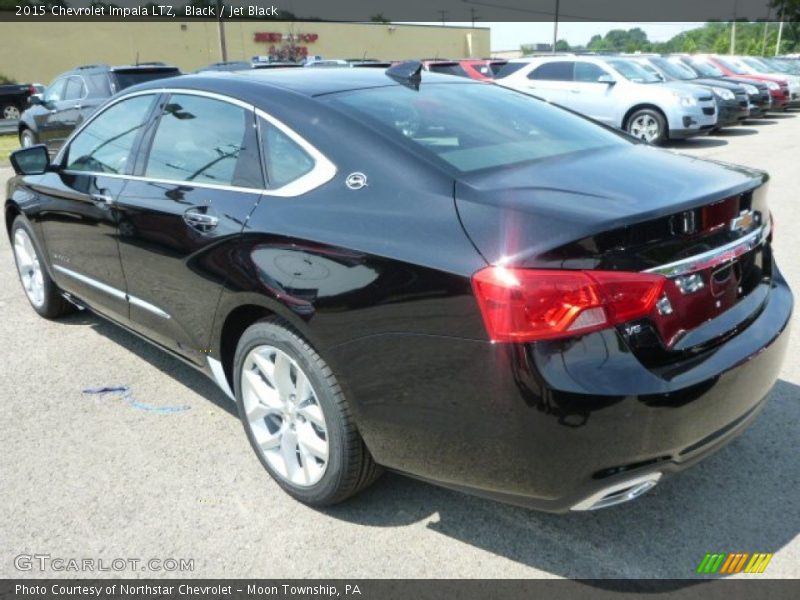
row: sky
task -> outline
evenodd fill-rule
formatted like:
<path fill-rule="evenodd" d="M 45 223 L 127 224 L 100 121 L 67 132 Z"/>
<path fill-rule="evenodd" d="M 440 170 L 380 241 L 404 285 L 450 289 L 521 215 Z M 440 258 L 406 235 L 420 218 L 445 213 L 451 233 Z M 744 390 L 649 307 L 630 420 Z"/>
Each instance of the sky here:
<path fill-rule="evenodd" d="M 639 27 L 645 31 L 651 41 L 666 41 L 683 31 L 702 26 L 704 23 L 676 23 L 672 22 L 650 23 L 586 22 L 560 22 L 558 32 L 558 39 L 565 39 L 572 45 L 585 45 L 594 34 L 603 34 L 612 29 L 627 29 Z M 491 51 L 519 49 L 521 44 L 532 43 L 552 43 L 553 33 L 553 22 L 486 22 L 476 21 L 475 26 L 491 28 Z M 470 26 L 470 23 L 445 23 L 449 25 Z M 442 23 L 429 23 L 440 25 Z"/>

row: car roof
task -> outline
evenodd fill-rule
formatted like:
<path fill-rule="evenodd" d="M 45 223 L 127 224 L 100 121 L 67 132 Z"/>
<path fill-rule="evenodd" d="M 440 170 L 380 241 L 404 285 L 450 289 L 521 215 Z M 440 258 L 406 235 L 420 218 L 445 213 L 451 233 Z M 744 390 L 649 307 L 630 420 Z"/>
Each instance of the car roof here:
<path fill-rule="evenodd" d="M 315 96 L 352 90 L 403 85 L 390 77 L 381 69 L 355 69 L 348 67 L 334 67 L 323 69 L 282 68 L 270 69 L 254 69 L 247 71 L 212 71 L 145 83 L 136 86 L 136 90 L 155 89 L 166 87 L 183 87 L 191 89 L 207 89 L 220 92 L 257 93 L 265 89 L 277 88 L 307 96 Z M 469 80 L 425 71 L 422 76 L 422 86 L 426 83 L 473 83 Z M 483 85 L 477 81 L 474 85 Z"/>

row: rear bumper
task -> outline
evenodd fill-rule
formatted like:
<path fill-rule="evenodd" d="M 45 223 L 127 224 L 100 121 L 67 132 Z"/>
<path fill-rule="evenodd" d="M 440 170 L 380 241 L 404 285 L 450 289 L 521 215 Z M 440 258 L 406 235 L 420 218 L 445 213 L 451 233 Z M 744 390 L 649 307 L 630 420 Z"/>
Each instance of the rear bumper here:
<path fill-rule="evenodd" d="M 760 315 L 745 332 L 726 342 L 703 360 L 680 372 L 658 374 L 645 368 L 627 348 L 621 336 L 614 329 L 574 339 L 527 345 L 490 344 L 486 342 L 410 335 L 382 336 L 337 347 L 335 361 L 342 366 L 343 383 L 353 405 L 359 428 L 376 461 L 389 468 L 454 489 L 549 512 L 564 512 L 615 484 L 657 473 L 669 475 L 692 465 L 732 440 L 756 417 L 776 379 L 786 350 L 793 298 L 786 284 L 777 273 L 772 292 Z"/>

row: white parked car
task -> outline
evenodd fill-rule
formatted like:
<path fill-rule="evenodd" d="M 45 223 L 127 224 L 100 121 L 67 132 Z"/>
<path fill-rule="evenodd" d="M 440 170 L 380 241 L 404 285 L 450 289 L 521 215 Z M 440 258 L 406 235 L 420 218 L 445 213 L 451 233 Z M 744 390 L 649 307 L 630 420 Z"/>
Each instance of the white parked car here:
<path fill-rule="evenodd" d="M 499 73 L 496 83 L 558 104 L 608 125 L 622 129 L 638 138 L 651 143 L 660 143 L 667 139 L 678 139 L 709 133 L 717 124 L 717 109 L 714 97 L 710 90 L 676 82 L 665 82 L 631 60 L 616 56 L 555 55 L 510 61 Z"/>

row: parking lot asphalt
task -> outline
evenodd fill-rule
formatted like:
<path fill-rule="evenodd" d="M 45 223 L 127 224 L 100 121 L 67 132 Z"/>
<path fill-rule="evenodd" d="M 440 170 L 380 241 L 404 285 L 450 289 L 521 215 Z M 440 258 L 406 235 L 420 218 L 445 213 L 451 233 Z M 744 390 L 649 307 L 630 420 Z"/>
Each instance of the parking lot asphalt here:
<path fill-rule="evenodd" d="M 0 526 L 0 577 L 115 576 L 425 578 L 691 578 L 706 552 L 774 552 L 766 576 L 800 577 L 800 326 L 794 327 L 787 360 L 769 403 L 750 429 L 721 451 L 634 502 L 598 512 L 548 515 L 455 493 L 397 475 L 385 474 L 374 486 L 350 502 L 325 510 L 313 510 L 287 497 L 261 468 L 226 397 L 200 374 L 130 334 L 90 314 L 81 313 L 56 322 L 41 319 L 30 308 L 17 280 L 7 236 L 0 241 Z M 770 203 L 777 222 L 774 245 L 780 266 L 796 292 L 800 291 L 800 163 L 800 113 L 790 113 L 747 124 L 714 136 L 671 144 L 668 150 L 766 169 L 771 175 Z M 90 572 L 18 571 L 15 556 L 45 553 L 53 558 L 131 559 L 194 559 L 192 572 L 149 572 L 127 566 L 121 571 Z M 189 410 L 167 413 L 140 409 L 114 396 L 86 396 L 84 387 L 127 384 L 138 402 L 165 407 L 189 406 Z M 0 168 L 0 181 L 5 182 L 11 170 Z"/>

